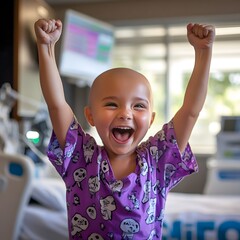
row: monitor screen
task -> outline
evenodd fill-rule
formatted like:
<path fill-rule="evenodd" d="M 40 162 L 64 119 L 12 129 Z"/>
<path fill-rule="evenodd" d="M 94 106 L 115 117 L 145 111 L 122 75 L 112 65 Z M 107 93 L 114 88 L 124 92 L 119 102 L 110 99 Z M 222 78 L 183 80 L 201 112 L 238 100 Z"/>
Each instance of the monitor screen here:
<path fill-rule="evenodd" d="M 223 132 L 235 132 L 240 133 L 240 116 L 222 116 L 221 119 L 221 128 Z"/>
<path fill-rule="evenodd" d="M 73 10 L 67 10 L 65 16 L 63 28 L 63 36 L 60 54 L 59 70 L 61 75 L 72 79 L 70 81 L 83 82 L 86 82 L 89 86 L 98 75 L 111 67 L 112 63 L 112 52 L 114 44 L 114 31 L 111 25 Z"/>

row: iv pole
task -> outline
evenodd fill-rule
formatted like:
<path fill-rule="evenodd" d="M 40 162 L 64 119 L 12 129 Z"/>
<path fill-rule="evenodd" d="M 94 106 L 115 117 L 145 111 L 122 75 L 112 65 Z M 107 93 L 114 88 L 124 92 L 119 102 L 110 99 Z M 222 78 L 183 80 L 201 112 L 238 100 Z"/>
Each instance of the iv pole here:
<path fill-rule="evenodd" d="M 2 122 L 5 123 L 9 122 L 9 114 L 16 101 L 17 100 L 31 105 L 35 107 L 37 106 L 39 109 L 43 109 L 47 107 L 43 103 L 30 98 L 24 96 L 20 94 L 16 91 L 12 89 L 11 85 L 8 83 L 4 83 L 0 89 L 0 121 L 4 121 Z M 47 157 L 34 146 L 24 135 L 20 134 L 19 133 L 19 138 L 44 162 L 42 163 L 47 163 Z"/>

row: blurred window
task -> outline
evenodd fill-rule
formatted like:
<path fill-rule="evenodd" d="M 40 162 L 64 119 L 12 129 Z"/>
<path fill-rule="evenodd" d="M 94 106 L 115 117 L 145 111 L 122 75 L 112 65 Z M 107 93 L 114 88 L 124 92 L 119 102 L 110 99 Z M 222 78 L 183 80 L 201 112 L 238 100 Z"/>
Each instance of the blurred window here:
<path fill-rule="evenodd" d="M 194 50 L 187 40 L 185 23 L 184 25 L 152 26 L 139 26 L 117 27 L 115 32 L 116 40 L 116 44 L 113 57 L 114 62 L 114 66 L 120 66 L 132 68 L 144 74 L 149 80 L 152 86 L 154 97 L 154 108 L 157 114 L 153 125 L 150 130 L 148 135 L 156 132 L 164 122 L 169 121 L 182 103 L 186 86 L 193 68 L 194 60 Z M 216 28 L 216 40 L 214 44 L 209 87 L 206 102 L 191 136 L 190 142 L 195 152 L 200 153 L 213 153 L 216 151 L 215 146 L 215 141 L 216 135 L 220 129 L 220 117 L 223 115 L 240 115 L 240 25 L 239 24 L 215 24 Z"/>

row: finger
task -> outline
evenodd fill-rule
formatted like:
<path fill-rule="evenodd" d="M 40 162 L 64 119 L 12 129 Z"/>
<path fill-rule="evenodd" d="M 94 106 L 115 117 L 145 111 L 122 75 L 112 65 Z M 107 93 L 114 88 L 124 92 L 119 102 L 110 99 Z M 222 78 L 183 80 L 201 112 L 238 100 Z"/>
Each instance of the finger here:
<path fill-rule="evenodd" d="M 190 33 L 191 32 L 194 25 L 195 24 L 190 23 L 187 25 L 187 29 Z"/>
<path fill-rule="evenodd" d="M 203 28 L 203 37 L 207 37 L 208 36 L 208 32 L 209 32 L 207 28 Z"/>
<path fill-rule="evenodd" d="M 212 25 L 206 25 L 205 28 L 207 32 L 206 35 L 207 37 L 209 34 L 213 34 L 214 36 L 215 32 L 215 27 Z"/>
<path fill-rule="evenodd" d="M 192 26 L 192 31 L 195 35 L 196 36 L 200 38 L 204 38 L 208 36 L 209 34 L 213 32 L 214 34 L 214 27 L 211 25 L 198 24 L 194 24 L 193 28 Z"/>
<path fill-rule="evenodd" d="M 58 19 L 56 22 L 56 26 L 57 28 L 61 28 L 62 27 L 62 23 L 61 20 Z"/>
<path fill-rule="evenodd" d="M 43 21 L 42 23 L 42 27 L 41 27 L 44 32 L 46 32 L 48 28 L 48 24 L 47 21 Z"/>
<path fill-rule="evenodd" d="M 47 27 L 48 25 L 46 32 L 46 33 L 50 33 L 54 31 L 55 29 L 55 20 L 54 19 L 50 19 L 49 21 L 48 19 L 47 25 L 48 23 Z"/>
<path fill-rule="evenodd" d="M 38 28 L 44 31 L 46 31 L 48 27 L 47 21 L 44 19 L 40 19 L 36 22 L 35 22 L 34 26 L 37 31 Z"/>
<path fill-rule="evenodd" d="M 192 32 L 196 37 L 203 38 L 203 34 L 202 27 L 200 24 L 194 24 L 192 28 Z"/>

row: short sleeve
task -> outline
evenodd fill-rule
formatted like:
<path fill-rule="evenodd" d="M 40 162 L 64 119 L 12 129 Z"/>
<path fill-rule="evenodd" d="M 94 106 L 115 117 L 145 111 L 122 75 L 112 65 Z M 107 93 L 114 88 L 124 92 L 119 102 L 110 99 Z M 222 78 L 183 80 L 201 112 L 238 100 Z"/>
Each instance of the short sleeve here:
<path fill-rule="evenodd" d="M 54 132 L 53 130 L 48 147 L 47 151 L 47 155 L 49 159 L 58 172 L 61 176 L 64 176 L 66 172 L 76 145 L 77 141 L 81 141 L 81 137 L 79 133 L 79 128 L 81 129 L 80 125 L 79 124 L 75 118 L 74 118 L 71 124 L 70 125 L 66 135 L 66 140 L 65 144 L 64 149 L 61 149 L 60 145 Z"/>
<path fill-rule="evenodd" d="M 183 152 L 181 153 L 178 146 L 176 139 L 174 128 L 172 120 L 164 125 L 162 129 L 154 136 L 149 139 L 150 152 L 150 156 L 153 166 L 156 165 L 158 177 L 162 185 L 166 191 L 170 190 L 181 180 L 186 176 L 198 171 L 198 166 L 195 157 L 188 142 Z"/>
<path fill-rule="evenodd" d="M 198 167 L 197 162 L 195 156 L 192 151 L 189 143 L 188 142 L 183 152 L 181 153 L 178 146 L 176 139 L 174 128 L 172 121 L 168 122 L 170 123 L 164 125 L 163 129 L 165 133 L 166 139 L 167 148 L 166 155 L 169 156 L 169 160 L 166 160 L 166 162 L 164 174 L 165 179 L 169 180 L 168 190 L 172 189 L 176 184 L 186 176 L 198 171 Z"/>

